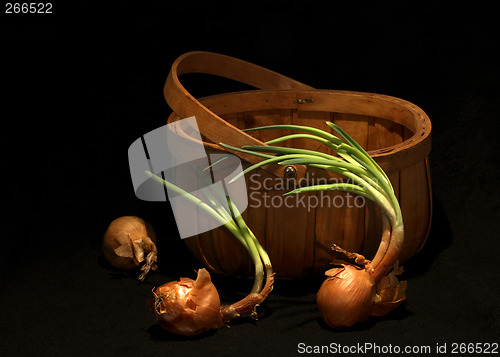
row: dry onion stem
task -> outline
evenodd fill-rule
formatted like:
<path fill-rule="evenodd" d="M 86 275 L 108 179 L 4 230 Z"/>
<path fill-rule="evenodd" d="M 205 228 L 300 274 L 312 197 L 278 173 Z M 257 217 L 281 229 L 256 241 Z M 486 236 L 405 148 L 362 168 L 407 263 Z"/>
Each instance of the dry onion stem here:
<path fill-rule="evenodd" d="M 141 266 L 141 271 L 138 277 L 139 281 L 143 281 L 150 270 L 156 270 L 157 251 L 156 246 L 157 241 L 155 232 L 150 224 L 141 218 L 134 216 L 124 216 L 118 218 L 111 222 L 103 237 L 102 248 L 103 254 L 107 261 L 114 267 L 126 270 L 132 270 Z"/>

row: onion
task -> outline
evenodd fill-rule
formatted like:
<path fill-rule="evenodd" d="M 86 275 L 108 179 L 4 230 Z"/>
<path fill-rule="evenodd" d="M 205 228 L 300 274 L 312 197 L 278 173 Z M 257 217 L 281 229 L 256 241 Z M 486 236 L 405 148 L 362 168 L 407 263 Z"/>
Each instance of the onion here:
<path fill-rule="evenodd" d="M 200 334 L 212 329 L 216 329 L 223 326 L 220 299 L 217 290 L 211 280 L 210 274 L 204 269 L 199 269 L 196 281 L 189 278 L 182 278 L 178 281 L 169 282 L 157 288 L 154 292 L 155 298 L 147 301 L 150 310 L 156 317 L 161 327 L 166 330 L 172 333 L 188 336 L 192 336 Z"/>
<path fill-rule="evenodd" d="M 138 279 L 142 281 L 150 270 L 156 270 L 157 251 L 156 246 L 156 236 L 154 231 L 150 224 L 141 218 L 134 216 L 124 216 L 118 218 L 111 222 L 103 237 L 102 248 L 103 254 L 107 261 L 114 267 L 126 270 L 132 270 L 142 265 L 141 272 Z"/>
<path fill-rule="evenodd" d="M 327 325 L 333 328 L 341 328 L 350 327 L 359 322 L 365 321 L 369 316 L 384 316 L 406 300 L 405 291 L 407 285 L 406 281 L 399 282 L 396 276 L 402 274 L 403 270 L 398 264 L 394 264 L 392 271 L 377 282 L 375 271 L 372 266 L 372 262 L 360 254 L 349 252 L 333 244 L 332 252 L 336 257 L 333 261 L 337 266 L 325 272 L 326 278 L 317 294 L 317 304 L 323 319 Z"/>
<path fill-rule="evenodd" d="M 333 268 L 324 273 L 329 277 L 323 283 L 317 294 L 317 305 L 325 322 L 331 327 L 336 328 L 342 328 L 351 326 L 358 322 L 366 320 L 370 315 L 376 296 L 376 287 L 372 276 L 367 269 L 358 267 L 353 265 L 346 264 L 339 267 Z"/>

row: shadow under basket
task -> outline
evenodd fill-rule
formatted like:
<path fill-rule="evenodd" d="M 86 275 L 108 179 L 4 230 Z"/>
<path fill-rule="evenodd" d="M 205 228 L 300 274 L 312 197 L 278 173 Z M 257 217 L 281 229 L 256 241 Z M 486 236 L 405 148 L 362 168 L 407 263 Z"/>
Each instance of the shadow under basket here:
<path fill-rule="evenodd" d="M 195 115 L 207 153 L 229 152 L 240 157 L 244 167 L 263 159 L 224 149 L 218 143 L 223 142 L 233 146 L 260 145 L 264 142 L 293 132 L 286 130 L 272 130 L 245 132 L 240 130 L 264 125 L 283 124 L 305 125 L 333 132 L 324 122 L 333 121 L 354 138 L 378 163 L 387 174 L 402 208 L 406 236 L 398 262 L 403 264 L 422 248 L 428 236 L 432 215 L 431 186 L 428 157 L 431 147 L 431 121 L 420 108 L 405 100 L 378 94 L 332 90 L 318 90 L 258 66 L 231 57 L 205 52 L 190 52 L 175 60 L 165 86 L 165 97 L 173 112 L 168 119 L 169 123 Z M 248 207 L 242 215 L 269 255 L 278 279 L 291 279 L 322 275 L 331 263 L 330 245 L 334 243 L 347 250 L 372 258 L 377 250 L 382 234 L 382 211 L 373 202 L 352 194 L 335 191 L 322 191 L 297 195 L 283 196 L 289 189 L 284 182 L 290 182 L 290 172 L 294 173 L 293 183 L 308 185 L 345 180 L 341 176 L 321 170 L 296 166 L 286 168 L 279 165 L 269 165 L 247 174 Z M 225 228 L 222 227 L 184 240 L 191 253 L 213 272 L 235 276 L 253 276 L 253 264 L 246 250 Z M 217 95 L 196 99 L 188 93 L 180 83 L 178 75 L 195 72 L 218 75 L 252 85 L 259 89 Z M 334 154 L 331 150 L 311 139 L 295 139 L 279 144 Z"/>

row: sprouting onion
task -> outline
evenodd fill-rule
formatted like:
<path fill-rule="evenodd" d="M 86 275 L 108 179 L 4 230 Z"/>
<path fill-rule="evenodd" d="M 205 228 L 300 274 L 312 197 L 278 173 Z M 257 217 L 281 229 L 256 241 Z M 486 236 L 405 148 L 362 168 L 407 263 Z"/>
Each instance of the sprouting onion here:
<path fill-rule="evenodd" d="M 361 146 L 336 124 L 327 121 L 328 126 L 333 129 L 338 136 L 320 129 L 296 125 L 273 125 L 247 129 L 244 131 L 279 129 L 299 131 L 299 133 L 279 137 L 266 142 L 264 146 L 244 146 L 240 148 L 223 143 L 219 143 L 224 147 L 237 151 L 257 154 L 265 159 L 249 167 L 232 180 L 236 180 L 251 171 L 263 166 L 276 163 L 282 165 L 303 165 L 335 172 L 348 178 L 352 183 L 323 184 L 297 188 L 285 194 L 286 195 L 317 191 L 338 190 L 360 195 L 373 201 L 383 210 L 383 233 L 379 247 L 372 261 L 367 260 L 359 254 L 347 252 L 338 247 L 333 247 L 334 253 L 342 255 L 341 263 L 335 261 L 336 267 L 326 272 L 327 278 L 318 293 L 318 306 L 327 324 L 337 328 L 350 326 L 373 315 L 380 316 L 388 312 L 405 300 L 404 292 L 407 282 L 399 283 L 395 275 L 402 273 L 397 260 L 404 241 L 404 227 L 401 209 L 388 176 Z M 277 146 L 281 142 L 298 138 L 315 140 L 335 152 L 336 156 L 311 150 Z"/>
<path fill-rule="evenodd" d="M 262 303 L 272 290 L 274 282 L 274 274 L 270 258 L 244 220 L 241 214 L 229 197 L 220 188 L 213 191 L 202 190 L 208 204 L 177 186 L 152 173 L 148 172 L 151 177 L 202 210 L 231 232 L 248 251 L 255 265 L 255 277 L 252 289 L 246 297 L 230 305 L 218 306 L 218 313 L 214 315 L 214 311 L 220 303 L 217 291 L 211 282 L 209 273 L 204 269 L 200 269 L 197 280 L 183 278 L 178 282 L 171 282 L 163 285 L 156 289 L 154 298 L 147 303 L 162 327 L 171 332 L 188 336 L 195 335 L 223 326 L 228 322 L 240 316 L 249 316 L 256 318 L 256 306 Z M 224 200 L 228 203 L 229 211 L 221 204 Z M 199 173 L 199 169 L 193 168 L 194 172 Z M 203 174 L 198 177 L 204 179 Z"/>

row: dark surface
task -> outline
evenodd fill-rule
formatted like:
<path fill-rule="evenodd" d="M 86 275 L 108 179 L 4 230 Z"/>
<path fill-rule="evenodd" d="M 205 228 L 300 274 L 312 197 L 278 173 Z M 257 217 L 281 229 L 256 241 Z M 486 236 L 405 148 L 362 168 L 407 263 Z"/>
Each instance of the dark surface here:
<path fill-rule="evenodd" d="M 3 205 L 7 215 L 2 233 L 0 284 L 0 355 L 5 356 L 112 356 L 117 355 L 209 356 L 285 356 L 298 354 L 298 344 L 353 346 L 368 343 L 389 347 L 446 345 L 449 353 L 453 343 L 500 343 L 498 258 L 499 254 L 498 223 L 500 216 L 498 177 L 500 86 L 497 21 L 491 9 L 454 5 L 444 10 L 432 7 L 384 6 L 328 8 L 312 3 L 257 6 L 183 3 L 169 6 L 153 1 L 146 6 L 138 3 L 106 8 L 96 4 L 55 5 L 55 13 L 49 17 L 2 16 L 2 149 Z M 321 322 L 314 300 L 320 281 L 279 281 L 261 309 L 261 318 L 256 322 L 244 319 L 202 337 L 188 339 L 167 334 L 159 328 L 145 305 L 153 287 L 182 276 L 191 276 L 200 265 L 191 258 L 178 235 L 167 203 L 142 202 L 135 197 L 128 170 L 127 147 L 139 136 L 164 124 L 170 111 L 163 98 L 162 87 L 174 58 L 190 50 L 207 50 L 231 55 L 264 66 L 318 88 L 373 92 L 396 96 L 417 104 L 430 116 L 433 125 L 432 178 L 435 204 L 432 231 L 423 250 L 405 265 L 409 301 L 385 318 L 373 318 L 348 330 L 332 331 Z M 114 272 L 101 260 L 100 239 L 110 221 L 122 215 L 139 215 L 153 224 L 160 238 L 160 270 L 139 285 L 131 275 Z M 212 277 L 224 301 L 229 302 L 247 293 L 251 283 L 220 276 Z M 195 80 L 190 90 L 198 96 L 228 90 L 225 84 L 197 85 Z"/>

